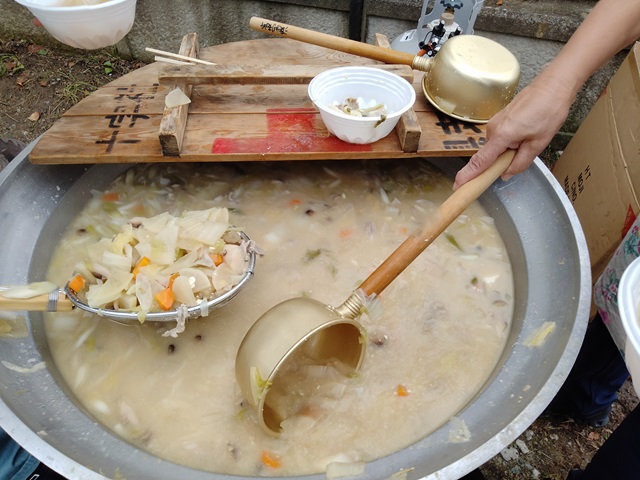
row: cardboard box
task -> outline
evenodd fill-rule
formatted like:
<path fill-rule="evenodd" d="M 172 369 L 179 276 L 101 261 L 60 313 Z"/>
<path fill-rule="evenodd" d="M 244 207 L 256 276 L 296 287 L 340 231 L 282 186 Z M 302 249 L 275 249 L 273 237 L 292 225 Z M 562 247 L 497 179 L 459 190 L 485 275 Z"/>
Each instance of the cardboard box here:
<path fill-rule="evenodd" d="M 640 42 L 637 42 L 612 79 L 604 92 L 583 122 L 552 170 L 573 204 L 585 234 L 591 259 L 593 282 L 600 276 L 622 239 L 640 211 Z"/>

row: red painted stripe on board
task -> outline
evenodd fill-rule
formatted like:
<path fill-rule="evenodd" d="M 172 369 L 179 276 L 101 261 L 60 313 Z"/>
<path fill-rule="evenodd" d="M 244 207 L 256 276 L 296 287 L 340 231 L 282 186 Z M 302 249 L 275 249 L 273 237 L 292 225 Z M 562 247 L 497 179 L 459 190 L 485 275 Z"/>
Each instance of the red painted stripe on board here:
<path fill-rule="evenodd" d="M 341 140 L 334 136 L 322 137 L 307 134 L 289 135 L 270 135 L 266 138 L 254 138 L 232 139 L 218 138 L 213 141 L 212 153 L 217 154 L 252 153 L 262 154 L 281 153 L 337 152 L 364 152 L 371 151 L 371 145 L 350 144 Z"/>
<path fill-rule="evenodd" d="M 237 139 L 221 138 L 215 138 L 212 145 L 212 153 L 217 154 L 252 153 L 262 154 L 281 153 L 334 152 L 358 152 L 371 151 L 371 145 L 352 144 L 345 142 L 330 134 L 326 130 L 318 131 L 315 126 L 317 113 L 314 109 L 303 108 L 299 109 L 267 109 L 267 137 L 254 137 Z"/>

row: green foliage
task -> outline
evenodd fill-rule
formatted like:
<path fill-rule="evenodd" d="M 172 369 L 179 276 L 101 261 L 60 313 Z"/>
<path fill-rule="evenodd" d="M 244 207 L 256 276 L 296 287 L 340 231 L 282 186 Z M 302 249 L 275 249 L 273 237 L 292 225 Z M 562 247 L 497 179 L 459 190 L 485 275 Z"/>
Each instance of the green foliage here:
<path fill-rule="evenodd" d="M 8 54 L 0 53 L 0 78 L 6 74 L 14 74 L 24 70 L 24 66 L 16 56 L 12 54 Z"/>
<path fill-rule="evenodd" d="M 63 97 L 75 103 L 89 95 L 93 91 L 97 90 L 98 87 L 89 83 L 80 81 L 75 81 L 64 86 L 63 92 Z"/>

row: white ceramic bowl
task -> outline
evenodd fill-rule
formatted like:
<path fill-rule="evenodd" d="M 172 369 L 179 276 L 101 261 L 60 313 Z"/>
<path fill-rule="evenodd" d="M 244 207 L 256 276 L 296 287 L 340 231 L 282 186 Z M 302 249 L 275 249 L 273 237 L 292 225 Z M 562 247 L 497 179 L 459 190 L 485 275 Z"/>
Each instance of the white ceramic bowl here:
<path fill-rule="evenodd" d="M 87 0 L 88 5 L 76 5 L 79 1 L 71 2 L 67 1 L 71 6 L 58 6 L 65 0 L 15 0 L 20 4 L 26 7 L 42 24 L 49 33 L 59 41 L 72 47 L 91 50 L 113 45 L 119 41 L 131 30 L 135 16 L 136 0 L 110 0 L 98 3 L 101 0 Z"/>
<path fill-rule="evenodd" d="M 640 395 L 640 325 L 639 320 L 640 298 L 640 257 L 631 263 L 625 270 L 620 281 L 618 293 L 618 303 L 620 314 L 627 337 L 625 348 L 625 359 L 629 372 L 634 380 L 633 384 L 637 394 Z"/>
<path fill-rule="evenodd" d="M 413 106 L 416 96 L 414 88 L 408 81 L 397 75 L 378 68 L 354 66 L 352 67 L 337 67 L 320 73 L 311 80 L 308 89 L 309 96 L 319 111 L 326 128 L 333 134 L 345 142 L 360 144 L 372 143 L 388 135 L 396 125 L 402 115 Z M 366 102 L 376 99 L 376 103 L 385 103 L 388 113 L 385 120 L 380 123 L 380 117 L 358 117 L 344 114 L 330 107 L 335 102 L 341 102 L 350 97 L 356 98 L 360 97 Z"/>

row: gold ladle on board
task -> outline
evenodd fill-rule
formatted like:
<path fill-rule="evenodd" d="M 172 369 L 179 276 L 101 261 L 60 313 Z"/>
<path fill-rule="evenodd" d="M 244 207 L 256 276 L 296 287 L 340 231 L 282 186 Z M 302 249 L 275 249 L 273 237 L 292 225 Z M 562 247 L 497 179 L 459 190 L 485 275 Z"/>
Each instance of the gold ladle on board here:
<path fill-rule="evenodd" d="M 363 361 L 365 350 L 365 330 L 356 319 L 362 312 L 364 301 L 372 295 L 378 295 L 470 205 L 506 170 L 515 155 L 515 151 L 509 150 L 504 153 L 484 172 L 462 186 L 443 202 L 435 214 L 413 233 L 339 306 L 335 308 L 308 297 L 293 298 L 277 304 L 261 316 L 248 331 L 239 348 L 236 358 L 236 377 L 244 397 L 257 410 L 260 426 L 272 436 L 279 436 L 281 422 L 286 418 L 277 390 L 271 388 L 285 364 L 297 354 L 303 355 L 316 364 L 339 363 L 346 373 L 356 371 Z"/>

